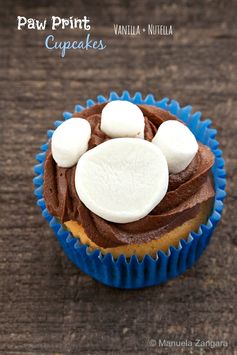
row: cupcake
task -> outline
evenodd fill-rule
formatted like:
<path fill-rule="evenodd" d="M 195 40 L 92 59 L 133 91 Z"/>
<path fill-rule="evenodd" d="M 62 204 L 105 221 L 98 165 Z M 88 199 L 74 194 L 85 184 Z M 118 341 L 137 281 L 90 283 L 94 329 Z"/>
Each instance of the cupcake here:
<path fill-rule="evenodd" d="M 209 128 L 210 121 L 200 121 L 200 113 L 190 115 L 190 107 L 181 109 L 175 101 L 167 105 L 168 98 L 157 103 L 151 94 L 144 101 L 138 93 L 132 99 L 126 91 L 121 97 L 112 92 L 109 100 L 99 97 L 98 104 L 89 100 L 87 109 L 77 106 L 74 114 L 65 114 L 65 122 L 56 122 L 57 129 L 49 134 L 50 138 L 47 144 L 43 147 L 44 153 L 40 155 L 41 164 L 36 169 L 40 174 L 36 180 L 38 187 L 36 193 L 44 215 L 54 229 L 61 244 L 69 257 L 83 270 L 100 281 L 109 285 L 129 288 L 149 286 L 160 283 L 183 272 L 195 262 L 205 248 L 216 223 L 220 219 L 225 183 L 222 157 L 212 137 L 215 131 Z M 217 181 L 216 169 L 220 175 Z"/>

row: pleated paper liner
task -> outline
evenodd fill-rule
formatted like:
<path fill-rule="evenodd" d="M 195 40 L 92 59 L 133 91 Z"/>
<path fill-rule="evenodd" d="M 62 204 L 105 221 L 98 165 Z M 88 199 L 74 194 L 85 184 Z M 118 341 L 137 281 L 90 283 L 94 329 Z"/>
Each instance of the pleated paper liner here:
<path fill-rule="evenodd" d="M 48 143 L 43 144 L 41 148 L 41 152 L 35 157 L 39 163 L 33 168 L 37 175 L 34 179 L 34 183 L 36 187 L 35 192 L 37 199 L 37 204 L 41 208 L 43 217 L 48 221 L 65 253 L 68 257 L 78 268 L 98 281 L 106 285 L 125 289 L 140 288 L 161 284 L 183 273 L 195 263 L 201 255 L 207 246 L 214 230 L 221 217 L 223 206 L 223 201 L 225 197 L 226 176 L 222 151 L 218 148 L 219 144 L 215 138 L 217 133 L 215 129 L 211 128 L 211 119 L 201 120 L 201 112 L 191 113 L 193 106 L 187 106 L 182 109 L 177 101 L 166 98 L 159 101 L 155 100 L 152 94 L 147 95 L 145 99 L 142 98 L 142 94 L 138 91 L 134 96 L 130 96 L 129 91 L 124 91 L 121 96 L 115 92 L 111 92 L 108 99 L 103 96 L 97 96 L 97 103 L 91 99 L 87 101 L 86 107 L 79 105 L 75 105 L 75 111 L 78 112 L 95 104 L 117 99 L 130 101 L 136 104 L 144 104 L 153 105 L 166 110 L 175 115 L 187 125 L 200 142 L 210 147 L 215 156 L 215 163 L 212 170 L 215 188 L 215 197 L 213 211 L 206 224 L 201 225 L 197 233 L 191 232 L 186 240 L 182 239 L 179 244 L 178 248 L 171 246 L 167 253 L 158 250 L 155 259 L 149 255 L 145 255 L 141 262 L 135 254 L 128 259 L 122 254 L 115 260 L 111 254 L 103 255 L 100 250 L 90 251 L 88 246 L 81 244 L 79 239 L 74 237 L 56 218 L 49 214 L 43 196 L 43 186 L 44 164 L 46 153 L 48 149 Z M 64 112 L 64 120 L 66 120 L 72 117 L 72 113 Z M 48 140 L 52 135 L 54 130 L 48 130 Z M 63 121 L 55 121 L 55 127 L 59 126 Z"/>

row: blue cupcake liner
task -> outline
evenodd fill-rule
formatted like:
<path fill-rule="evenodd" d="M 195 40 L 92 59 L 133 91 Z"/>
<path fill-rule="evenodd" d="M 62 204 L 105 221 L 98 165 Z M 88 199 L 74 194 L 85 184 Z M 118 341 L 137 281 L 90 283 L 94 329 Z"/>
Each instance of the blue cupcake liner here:
<path fill-rule="evenodd" d="M 215 197 L 213 211 L 206 224 L 200 225 L 198 232 L 190 232 L 187 240 L 181 239 L 178 247 L 171 246 L 166 253 L 158 250 L 155 258 L 145 255 L 141 262 L 136 255 L 126 259 L 125 255 L 121 255 L 115 260 L 111 253 L 104 255 L 98 250 L 90 251 L 88 245 L 81 244 L 79 239 L 72 236 L 72 234 L 54 217 L 48 212 L 43 195 L 44 160 L 48 149 L 48 143 L 41 145 L 41 152 L 35 156 L 39 164 L 35 165 L 34 170 L 37 176 L 33 180 L 36 187 L 35 192 L 37 199 L 37 205 L 41 208 L 43 216 L 53 230 L 62 248 L 71 261 L 81 270 L 98 281 L 106 285 L 119 288 L 131 289 L 140 288 L 161 284 L 183 273 L 195 263 L 201 255 L 207 246 L 214 230 L 221 217 L 223 206 L 223 201 L 226 195 L 225 189 L 226 183 L 226 172 L 224 166 L 224 160 L 222 156 L 222 150 L 218 148 L 220 143 L 215 139 L 217 131 L 211 127 L 212 121 L 209 119 L 201 120 L 201 112 L 191 113 L 193 106 L 188 106 L 181 108 L 177 101 L 164 98 L 157 102 L 152 94 L 147 95 L 145 99 L 142 98 L 142 94 L 138 92 L 132 97 L 127 90 L 120 95 L 115 92 L 111 92 L 108 99 L 101 95 L 97 97 L 97 102 L 90 99 L 87 102 L 86 107 L 79 105 L 75 105 L 75 112 L 79 112 L 85 108 L 93 106 L 96 103 L 101 103 L 113 100 L 126 100 L 138 104 L 144 104 L 153 105 L 166 110 L 175 115 L 187 125 L 200 142 L 210 147 L 215 156 L 215 163 L 212 170 L 215 188 Z M 63 115 L 65 121 L 72 117 L 72 113 L 66 111 Z M 48 139 L 52 137 L 54 130 L 48 130 Z M 57 127 L 64 121 L 55 121 L 54 125 Z"/>

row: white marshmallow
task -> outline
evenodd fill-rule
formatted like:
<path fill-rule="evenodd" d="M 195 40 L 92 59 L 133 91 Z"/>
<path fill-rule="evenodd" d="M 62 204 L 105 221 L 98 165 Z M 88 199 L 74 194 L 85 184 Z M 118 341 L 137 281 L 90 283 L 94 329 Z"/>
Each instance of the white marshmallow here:
<path fill-rule="evenodd" d="M 175 174 L 180 172 L 184 170 L 191 162 L 195 156 L 198 150 L 198 144 L 195 137 L 192 133 L 187 126 L 178 121 L 173 120 L 169 120 L 162 123 L 159 128 L 155 136 L 152 141 L 155 145 L 159 147 L 165 156 L 168 162 L 169 172 Z"/>
<path fill-rule="evenodd" d="M 101 129 L 104 133 L 110 137 L 114 138 L 119 137 L 135 137 L 144 138 L 144 117 L 142 112 L 139 107 L 132 103 L 128 101 L 115 100 L 110 102 L 103 108 L 101 116 Z"/>
<path fill-rule="evenodd" d="M 80 118 L 72 118 L 65 121 L 57 128 L 53 134 L 51 144 L 53 157 L 57 164 L 61 167 L 70 167 L 76 164 L 81 155 L 85 153 L 88 148 L 88 143 L 90 139 L 91 135 L 91 127 L 88 121 L 84 119 Z"/>
<path fill-rule="evenodd" d="M 78 162 L 75 174 L 75 185 L 78 196 L 88 209 L 104 219 L 116 223 L 126 223 L 138 220 L 146 216 L 163 198 L 167 192 L 168 184 L 168 166 L 165 158 L 160 149 L 150 142 L 136 138 L 117 138 L 105 142 L 90 150 L 83 155 Z"/>

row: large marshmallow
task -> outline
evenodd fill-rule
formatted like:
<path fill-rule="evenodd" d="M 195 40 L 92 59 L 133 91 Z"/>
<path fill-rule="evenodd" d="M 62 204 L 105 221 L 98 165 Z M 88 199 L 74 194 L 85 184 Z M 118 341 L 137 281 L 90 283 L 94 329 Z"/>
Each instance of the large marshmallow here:
<path fill-rule="evenodd" d="M 178 121 L 173 120 L 169 120 L 162 123 L 159 128 L 155 136 L 152 141 L 155 145 L 159 147 L 165 156 L 168 162 L 169 172 L 175 174 L 180 172 L 184 170 L 191 162 L 195 156 L 198 150 L 198 144 L 195 137 L 192 133 L 187 126 Z"/>
<path fill-rule="evenodd" d="M 76 164 L 81 155 L 85 153 L 88 148 L 88 143 L 90 139 L 91 135 L 91 127 L 88 121 L 84 119 L 80 118 L 71 118 L 62 123 L 55 131 L 53 134 L 51 148 L 52 146 L 52 155 L 58 166 L 67 168 L 72 166 Z"/>
<path fill-rule="evenodd" d="M 138 106 L 128 101 L 115 100 L 110 102 L 103 108 L 101 116 L 101 129 L 104 133 L 110 137 L 114 138 L 119 137 L 135 137 L 144 138 L 144 117 L 142 112 Z"/>
<path fill-rule="evenodd" d="M 105 142 L 90 150 L 83 155 L 78 162 L 75 174 L 75 187 L 80 200 L 84 203 L 86 207 L 97 215 L 106 220 L 117 223 L 126 223 L 136 221 L 146 216 L 163 198 L 167 192 L 168 184 L 168 166 L 165 158 L 160 149 L 150 142 L 137 138 L 117 138 Z"/>

